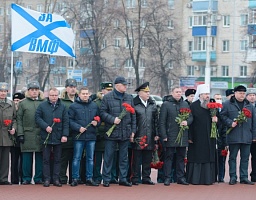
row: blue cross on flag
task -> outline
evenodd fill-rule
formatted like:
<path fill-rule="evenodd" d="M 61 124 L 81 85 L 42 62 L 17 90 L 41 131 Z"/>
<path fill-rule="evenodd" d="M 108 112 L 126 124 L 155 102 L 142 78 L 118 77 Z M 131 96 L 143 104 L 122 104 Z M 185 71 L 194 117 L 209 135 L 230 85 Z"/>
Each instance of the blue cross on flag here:
<path fill-rule="evenodd" d="M 12 51 L 16 51 L 34 53 L 39 53 L 53 55 L 65 56 L 76 57 L 73 49 L 74 35 L 73 31 L 69 25 L 62 16 L 48 13 L 42 13 L 32 10 L 24 8 L 16 4 L 12 4 Z"/>

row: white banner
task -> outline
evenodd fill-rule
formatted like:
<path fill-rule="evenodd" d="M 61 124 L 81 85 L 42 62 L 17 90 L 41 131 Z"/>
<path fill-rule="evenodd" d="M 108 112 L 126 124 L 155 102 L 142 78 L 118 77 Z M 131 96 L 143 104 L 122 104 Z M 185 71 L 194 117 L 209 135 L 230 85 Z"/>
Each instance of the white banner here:
<path fill-rule="evenodd" d="M 73 31 L 69 25 L 62 16 L 48 13 L 42 13 L 32 10 L 24 8 L 16 4 L 12 4 L 12 51 L 16 51 L 34 53 L 40 53 L 53 55 L 76 57 L 73 49 L 74 35 Z"/>

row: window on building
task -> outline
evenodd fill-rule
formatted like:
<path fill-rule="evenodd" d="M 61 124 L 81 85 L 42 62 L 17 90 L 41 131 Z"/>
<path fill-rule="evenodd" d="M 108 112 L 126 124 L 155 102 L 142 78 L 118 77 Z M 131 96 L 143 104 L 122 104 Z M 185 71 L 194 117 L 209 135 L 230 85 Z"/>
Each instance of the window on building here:
<path fill-rule="evenodd" d="M 229 76 L 229 66 L 222 66 L 222 76 Z"/>
<path fill-rule="evenodd" d="M 3 7 L 0 7 L 0 16 L 3 16 L 4 15 L 4 11 Z"/>
<path fill-rule="evenodd" d="M 119 28 L 120 22 L 118 19 L 115 19 L 114 22 L 114 27 L 115 29 Z"/>
<path fill-rule="evenodd" d="M 148 5 L 148 0 L 142 0 L 141 3 L 142 8 L 143 7 L 147 7 Z"/>
<path fill-rule="evenodd" d="M 115 38 L 114 41 L 114 46 L 115 48 L 119 48 L 120 46 L 120 38 Z"/>
<path fill-rule="evenodd" d="M 140 43 L 140 48 L 145 48 L 146 44 L 146 38 L 141 38 Z"/>
<path fill-rule="evenodd" d="M 205 51 L 206 49 L 206 37 L 194 37 L 194 50 L 197 51 Z"/>
<path fill-rule="evenodd" d="M 167 25 L 169 29 L 173 29 L 174 28 L 174 24 L 173 20 L 169 19 L 171 20 L 168 20 L 168 25 Z"/>
<path fill-rule="evenodd" d="M 240 25 L 243 26 L 247 26 L 248 24 L 248 14 L 241 14 L 240 17 Z"/>
<path fill-rule="evenodd" d="M 229 52 L 229 40 L 224 40 L 223 43 L 222 51 L 225 52 Z"/>
<path fill-rule="evenodd" d="M 102 42 L 102 49 L 105 49 L 107 46 L 107 40 L 104 39 Z"/>
<path fill-rule="evenodd" d="M 194 66 L 187 66 L 187 75 L 190 76 L 194 76 L 195 72 L 195 70 Z"/>
<path fill-rule="evenodd" d="M 43 12 L 43 6 L 40 4 L 38 4 L 37 7 L 37 11 L 39 12 Z"/>
<path fill-rule="evenodd" d="M 174 40 L 170 38 L 169 38 L 167 42 L 168 48 L 170 48 L 170 50 L 173 46 L 173 44 Z"/>
<path fill-rule="evenodd" d="M 173 61 L 171 59 L 167 64 L 167 68 L 169 69 L 173 69 Z"/>
<path fill-rule="evenodd" d="M 193 25 L 196 26 L 203 26 L 207 25 L 207 15 L 204 14 L 206 13 L 203 14 L 194 16 Z"/>
<path fill-rule="evenodd" d="M 141 28 L 145 28 L 146 27 L 146 23 L 144 19 L 142 19 L 140 24 Z"/>
<path fill-rule="evenodd" d="M 31 5 L 27 5 L 27 9 L 32 9 L 32 6 Z"/>
<path fill-rule="evenodd" d="M 120 66 L 120 60 L 118 59 L 114 59 L 114 66 L 115 68 L 119 68 Z"/>
<path fill-rule="evenodd" d="M 132 59 L 128 58 L 130 59 L 126 59 L 125 66 L 125 67 L 129 68 L 134 66 L 133 65 Z"/>
<path fill-rule="evenodd" d="M 60 76 L 54 76 L 54 85 L 57 86 L 62 86 L 62 77 Z"/>
<path fill-rule="evenodd" d="M 223 18 L 223 27 L 229 27 L 230 25 L 230 16 L 228 15 L 224 15 Z"/>
<path fill-rule="evenodd" d="M 247 76 L 247 66 L 240 66 L 240 76 Z"/>
<path fill-rule="evenodd" d="M 252 48 L 256 48 L 256 35 L 250 35 L 249 38 L 249 42 L 248 46 Z"/>
<path fill-rule="evenodd" d="M 134 46 L 134 42 L 132 38 L 130 38 L 126 40 L 126 48 L 133 48 Z"/>
<path fill-rule="evenodd" d="M 127 20 L 127 27 L 129 28 L 133 28 L 133 21 L 131 20 Z"/>
<path fill-rule="evenodd" d="M 200 70 L 200 76 L 205 76 L 205 66 L 198 66 Z"/>
<path fill-rule="evenodd" d="M 173 9 L 174 7 L 174 0 L 168 0 L 168 7 L 169 9 Z"/>
<path fill-rule="evenodd" d="M 193 51 L 193 41 L 188 41 L 188 50 L 189 52 Z"/>
<path fill-rule="evenodd" d="M 135 6 L 135 2 L 137 1 L 133 0 L 126 0 L 126 4 L 127 8 L 134 8 Z"/>
<path fill-rule="evenodd" d="M 139 60 L 138 66 L 139 64 L 139 68 L 145 68 L 145 59 L 141 58 Z"/>
<path fill-rule="evenodd" d="M 248 41 L 246 40 L 240 40 L 240 51 L 246 51 L 248 46 Z"/>
<path fill-rule="evenodd" d="M 189 25 L 188 23 L 190 29 L 191 27 L 192 29 L 193 23 L 193 17 L 191 16 L 190 15 L 188 21 Z"/>
<path fill-rule="evenodd" d="M 251 10 L 251 12 L 249 14 L 249 24 L 256 24 L 256 10 Z"/>

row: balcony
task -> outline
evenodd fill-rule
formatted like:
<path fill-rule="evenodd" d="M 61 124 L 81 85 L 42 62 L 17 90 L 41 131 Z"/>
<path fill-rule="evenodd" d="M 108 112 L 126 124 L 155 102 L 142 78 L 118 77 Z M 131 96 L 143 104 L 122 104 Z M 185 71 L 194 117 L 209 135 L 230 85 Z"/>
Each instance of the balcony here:
<path fill-rule="evenodd" d="M 193 26 L 192 31 L 192 36 L 206 36 L 207 34 L 207 26 Z M 211 36 L 216 36 L 217 32 L 217 26 L 212 26 L 211 29 Z"/>
<path fill-rule="evenodd" d="M 193 1 L 193 6 L 192 4 L 193 12 L 204 12 L 208 10 L 209 8 L 209 3 L 211 3 L 211 1 L 207 0 L 204 0 L 200 1 Z M 218 11 L 218 1 L 216 0 L 212 0 L 211 9 L 214 13 L 214 11 Z"/>
<path fill-rule="evenodd" d="M 256 0 L 249 0 L 249 3 L 248 8 L 253 9 L 255 9 L 256 7 Z"/>
<path fill-rule="evenodd" d="M 199 52 L 193 51 L 192 54 L 192 61 L 203 62 L 207 61 L 206 60 L 206 51 L 197 51 Z M 216 61 L 216 51 L 211 51 L 210 54 L 210 61 Z"/>

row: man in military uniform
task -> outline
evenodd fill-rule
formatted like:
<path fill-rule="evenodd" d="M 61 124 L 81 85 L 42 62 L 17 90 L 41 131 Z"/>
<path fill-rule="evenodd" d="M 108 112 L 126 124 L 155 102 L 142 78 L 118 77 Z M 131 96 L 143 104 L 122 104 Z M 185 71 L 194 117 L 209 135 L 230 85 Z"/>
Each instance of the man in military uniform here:
<path fill-rule="evenodd" d="M 0 120 L 2 124 L 1 126 L 0 135 L 0 185 L 12 185 L 10 184 L 12 183 L 8 182 L 9 164 L 9 154 L 11 146 L 13 146 L 13 142 L 10 137 L 14 137 L 16 126 L 16 111 L 14 103 L 11 100 L 7 99 L 8 88 L 8 84 L 4 82 L 0 82 Z M 5 120 L 10 120 L 8 121 Z"/>
<path fill-rule="evenodd" d="M 32 176 L 33 157 L 33 153 L 35 153 L 35 174 L 33 179 L 36 184 L 42 184 L 42 149 L 40 132 L 40 128 L 36 125 L 35 120 L 35 113 L 38 106 L 44 100 L 43 93 L 39 89 L 39 82 L 30 82 L 27 87 L 26 98 L 19 103 L 19 108 L 17 113 L 18 135 L 18 139 L 21 144 L 21 150 L 23 158 L 22 168 L 23 170 L 23 185 L 31 184 Z"/>
<path fill-rule="evenodd" d="M 19 182 L 22 182 L 22 155 L 19 142 L 18 142 L 16 138 L 16 142 L 15 145 L 11 147 L 11 183 L 14 184 L 19 184 Z M 15 105 L 16 111 L 18 110 L 18 105 L 21 100 L 25 98 L 25 95 L 19 92 L 18 92 L 14 94 L 13 95 L 13 101 Z"/>
<path fill-rule="evenodd" d="M 94 165 L 94 169 L 93 178 L 96 183 L 100 184 L 102 180 L 101 167 L 102 169 L 102 163 L 104 152 L 105 147 L 104 143 L 105 143 L 104 137 L 105 133 L 104 126 L 104 122 L 102 122 L 100 127 L 97 130 L 97 138 L 95 148 L 94 160 L 95 159 Z M 100 88 L 101 86 L 101 91 L 97 93 L 97 99 L 94 100 L 94 101 L 98 106 L 100 108 L 103 96 L 113 90 L 113 84 L 110 82 L 102 82 Z M 110 182 L 111 183 L 113 184 L 118 183 L 116 177 L 117 177 L 116 168 L 116 153 L 114 156 L 113 167 L 112 165 L 111 176 L 112 178 Z"/>
<path fill-rule="evenodd" d="M 63 184 L 67 184 L 68 179 L 70 184 L 72 181 L 72 168 L 73 150 L 73 146 L 72 135 L 70 131 L 68 138 L 67 136 L 67 141 L 66 143 L 62 143 L 61 165 L 60 178 L 61 183 Z M 62 102 L 66 107 L 68 109 L 70 105 L 74 102 L 76 97 L 77 97 L 77 83 L 75 79 L 67 79 L 65 83 L 65 88 L 61 95 L 61 100 Z M 67 174 L 67 168 L 69 169 L 68 176 L 69 174 L 69 178 L 66 174 Z"/>

